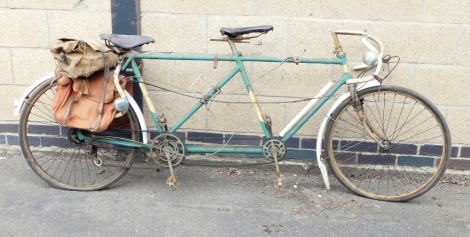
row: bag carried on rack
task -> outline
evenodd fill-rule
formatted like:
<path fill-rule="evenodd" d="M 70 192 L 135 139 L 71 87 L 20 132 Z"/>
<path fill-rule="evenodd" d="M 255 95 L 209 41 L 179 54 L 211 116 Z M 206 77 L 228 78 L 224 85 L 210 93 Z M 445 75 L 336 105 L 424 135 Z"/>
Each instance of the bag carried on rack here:
<path fill-rule="evenodd" d="M 115 86 L 113 78 L 113 73 L 110 68 L 116 66 L 118 59 L 118 49 L 106 46 L 103 42 L 87 41 L 63 38 L 56 41 L 52 47 L 51 52 L 56 60 L 57 64 L 56 74 L 57 78 L 57 90 L 52 102 L 52 108 L 55 120 L 60 123 L 69 127 L 99 132 L 106 130 L 109 126 L 116 128 L 125 128 L 129 127 L 129 122 L 127 116 L 116 119 L 116 110 L 113 103 L 115 99 L 119 97 L 119 93 L 115 90 Z M 121 75 L 119 77 L 120 86 L 124 89 L 128 90 L 132 89 L 132 84 L 126 85 L 127 81 L 125 77 Z"/>
<path fill-rule="evenodd" d="M 109 59 L 108 64 L 110 68 L 115 67 L 118 61 L 118 55 L 119 51 L 113 47 L 108 47 L 103 41 L 84 41 L 75 39 L 61 38 L 54 42 L 50 50 L 55 60 L 60 71 L 70 78 L 88 77 L 97 71 L 103 70 L 105 67 L 104 59 L 103 58 L 105 53 L 107 53 Z"/>
<path fill-rule="evenodd" d="M 73 79 L 62 73 L 56 70 L 57 80 L 57 90 L 52 102 L 52 108 L 55 120 L 60 123 L 69 127 L 89 130 L 95 132 L 105 131 L 115 118 L 117 113 L 113 103 L 115 99 L 119 97 L 119 93 L 115 89 L 113 79 L 106 83 L 105 72 L 101 71 L 96 72 L 87 78 L 77 78 Z M 126 78 L 120 74 L 120 83 L 123 90 L 126 86 Z M 111 70 L 108 75 L 113 75 Z"/>

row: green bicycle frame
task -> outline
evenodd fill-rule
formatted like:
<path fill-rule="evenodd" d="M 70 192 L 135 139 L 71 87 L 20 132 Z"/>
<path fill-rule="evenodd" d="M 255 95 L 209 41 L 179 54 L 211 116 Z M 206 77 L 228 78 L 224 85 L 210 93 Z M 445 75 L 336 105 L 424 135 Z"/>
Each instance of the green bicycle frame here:
<path fill-rule="evenodd" d="M 339 54 L 336 58 L 330 59 L 302 58 L 298 60 L 270 57 L 241 56 L 238 52 L 233 41 L 227 40 L 231 47 L 233 54 L 229 56 L 201 55 L 168 54 L 150 53 L 127 53 L 127 59 L 123 65 L 121 70 L 132 69 L 135 77 L 135 81 L 139 84 L 144 100 L 148 107 L 154 124 L 158 132 L 175 132 L 235 76 L 240 73 L 243 81 L 257 114 L 261 128 L 266 139 L 272 139 L 273 137 L 262 115 L 261 109 L 246 72 L 244 62 L 265 62 L 284 63 L 282 62 L 309 64 L 334 64 L 342 66 L 344 73 L 341 79 L 319 100 L 317 104 L 304 115 L 301 120 L 297 123 L 288 131 L 284 137 L 280 138 L 283 142 L 287 142 L 336 92 L 341 86 L 345 85 L 347 80 L 352 78 L 347 65 L 346 54 Z M 231 72 L 204 96 L 178 121 L 167 131 L 159 124 L 159 118 L 145 86 L 143 83 L 143 79 L 136 61 L 141 59 L 154 60 L 178 60 L 201 61 L 224 61 L 235 62 L 235 66 Z M 222 147 L 218 146 L 202 145 L 187 145 L 186 150 L 189 153 L 210 153 L 215 152 L 226 153 L 263 154 L 262 147 L 250 146 L 233 146 L 227 145 Z M 107 143 L 132 147 L 142 147 L 142 145 L 133 143 L 128 141 L 112 141 L 106 140 Z M 147 150 L 151 149 L 150 145 L 144 145 Z"/>

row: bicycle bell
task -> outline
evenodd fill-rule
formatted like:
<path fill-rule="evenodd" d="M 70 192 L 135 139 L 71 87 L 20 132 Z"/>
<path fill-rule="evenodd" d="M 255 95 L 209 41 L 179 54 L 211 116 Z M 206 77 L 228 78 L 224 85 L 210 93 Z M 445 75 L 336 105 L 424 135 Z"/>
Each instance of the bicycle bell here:
<path fill-rule="evenodd" d="M 365 53 L 363 57 L 363 61 L 366 65 L 370 66 L 374 66 L 377 62 L 378 61 L 378 57 L 377 53 L 370 51 L 369 51 Z"/>
<path fill-rule="evenodd" d="M 118 112 L 128 111 L 127 110 L 129 106 L 129 103 L 125 97 L 119 97 L 121 98 L 117 98 L 114 102 L 114 106 Z"/>

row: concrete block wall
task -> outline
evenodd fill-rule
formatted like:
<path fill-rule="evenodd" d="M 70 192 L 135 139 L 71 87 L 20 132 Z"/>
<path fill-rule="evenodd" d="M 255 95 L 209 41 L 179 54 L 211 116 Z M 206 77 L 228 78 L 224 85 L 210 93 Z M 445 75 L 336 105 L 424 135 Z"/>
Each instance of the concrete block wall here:
<path fill-rule="evenodd" d="M 387 83 L 409 87 L 423 94 L 432 100 L 446 117 L 450 126 L 455 144 L 470 144 L 468 123 L 470 119 L 470 96 L 461 88 L 470 88 L 470 65 L 466 58 L 470 53 L 470 17 L 468 13 L 470 6 L 469 0 L 459 0 L 444 2 L 435 0 L 413 1 L 400 0 L 387 2 L 366 0 L 352 1 L 329 0 L 319 1 L 298 0 L 294 1 L 254 0 L 233 1 L 183 0 L 173 0 L 156 3 L 150 0 L 141 0 L 142 34 L 156 38 L 156 43 L 143 49 L 164 52 L 207 54 L 230 54 L 228 46 L 218 42 L 211 42 L 210 39 L 220 37 L 219 30 L 221 26 L 249 26 L 267 24 L 274 25 L 274 31 L 255 39 L 249 45 L 239 44 L 239 49 L 246 55 L 261 55 L 285 57 L 296 55 L 307 57 L 333 57 L 330 31 L 339 29 L 354 30 L 366 30 L 383 40 L 387 54 L 401 56 L 401 63 Z M 327 81 L 337 78 L 341 70 L 335 67 L 303 66 L 284 65 L 276 69 L 278 65 L 253 63 L 248 66 L 250 75 L 259 80 L 258 87 L 254 86 L 261 96 L 274 95 L 284 98 L 299 96 L 313 96 Z M 145 74 L 149 81 L 163 82 L 171 87 L 186 90 L 201 74 L 216 81 L 231 69 L 229 65 L 214 70 L 211 63 L 161 62 L 153 62 L 145 67 Z M 187 128 L 219 130 L 225 128 L 236 130 L 238 126 L 225 123 L 220 114 L 206 113 L 193 123 L 189 121 Z M 273 108 L 266 107 L 265 112 L 276 118 L 273 127 L 278 132 L 292 118 L 291 111 L 302 107 L 295 103 Z M 184 103 L 171 103 L 173 96 L 169 94 L 157 99 L 163 107 L 169 107 L 168 117 L 176 117 L 181 114 L 172 111 L 185 111 L 193 104 L 188 101 Z M 359 62 L 364 51 L 362 46 L 357 39 L 343 37 L 345 49 L 350 60 Z M 255 132 L 259 131 L 254 114 L 242 122 L 243 131 Z M 314 119 L 312 124 L 301 130 L 301 135 L 308 135 L 317 131 L 319 119 Z M 226 120 L 241 117 L 237 112 L 242 108 L 228 109 Z M 242 86 L 226 89 L 240 95 L 244 93 Z M 249 108 L 240 113 L 253 113 Z"/>
<path fill-rule="evenodd" d="M 17 121 L 19 117 L 13 116 L 13 99 L 20 97 L 22 93 L 33 81 L 54 70 L 54 62 L 49 51 L 51 43 L 57 38 L 66 37 L 85 39 L 97 39 L 101 33 L 111 32 L 111 14 L 109 1 L 87 0 L 74 0 L 52 1 L 43 0 L 37 1 L 15 0 L 0 1 L 0 28 L 3 32 L 0 36 L 0 72 L 2 76 L 0 80 L 2 91 L 0 95 L 0 111 L 4 111 L 0 117 L 0 121 Z"/>
<path fill-rule="evenodd" d="M 470 4 L 468 0 L 379 1 L 361 0 L 354 1 L 326 0 L 319 1 L 305 0 L 282 1 L 270 0 L 213 1 L 207 0 L 174 0 L 162 1 L 140 0 L 142 35 L 152 36 L 157 42 L 142 49 L 163 52 L 225 55 L 230 53 L 228 46 L 219 42 L 211 42 L 210 39 L 220 37 L 219 28 L 223 26 L 249 26 L 267 24 L 274 25 L 274 31 L 238 46 L 244 55 L 259 55 L 283 57 L 295 56 L 333 58 L 330 31 L 339 29 L 354 30 L 366 30 L 382 39 L 387 53 L 401 56 L 401 63 L 387 83 L 409 87 L 425 95 L 437 105 L 448 121 L 451 130 L 457 157 L 469 157 L 470 138 L 468 125 L 470 121 L 470 96 L 465 89 L 469 88 L 470 62 L 467 58 L 470 54 Z M 53 70 L 54 64 L 48 48 L 54 39 L 61 37 L 96 39 L 100 33 L 112 32 L 110 1 L 87 0 L 40 1 L 4 0 L 0 2 L 0 28 L 3 32 L 0 38 L 0 84 L 2 89 L 0 111 L 5 111 L 0 118 L 0 123 L 12 124 L 17 123 L 19 117 L 13 116 L 12 98 L 19 98 L 24 89 L 36 79 Z M 314 96 L 325 83 L 339 77 L 341 69 L 333 66 L 319 66 L 248 63 L 246 66 L 256 92 L 262 101 L 275 101 Z M 153 61 L 145 63 L 144 74 L 147 82 L 163 85 L 181 92 L 197 94 L 204 93 L 210 85 L 228 73 L 233 66 L 229 63 L 220 63 L 215 70 L 212 63 Z M 261 133 L 253 108 L 248 105 L 239 104 L 213 103 L 210 108 L 201 110 L 195 117 L 182 127 L 187 130 L 215 132 L 232 131 L 254 135 Z M 177 98 L 172 94 L 153 89 L 151 93 L 162 113 L 173 123 L 197 101 L 186 98 Z M 274 133 L 278 133 L 304 104 L 264 105 L 262 111 L 272 116 Z M 223 100 L 248 101 L 243 84 L 238 80 L 231 81 L 216 99 Z M 342 37 L 342 41 L 352 63 L 360 62 L 364 50 L 358 39 Z M 327 110 L 323 110 L 299 132 L 303 140 L 316 133 L 320 120 Z M 202 76 L 208 79 L 196 79 Z"/>

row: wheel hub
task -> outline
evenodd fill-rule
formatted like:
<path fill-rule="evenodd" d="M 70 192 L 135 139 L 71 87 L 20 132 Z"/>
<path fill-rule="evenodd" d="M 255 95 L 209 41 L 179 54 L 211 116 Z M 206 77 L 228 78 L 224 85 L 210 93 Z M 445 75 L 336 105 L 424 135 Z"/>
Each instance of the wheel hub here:
<path fill-rule="evenodd" d="M 391 147 L 392 147 L 392 143 L 388 140 L 383 140 L 382 144 L 383 146 L 381 148 L 382 151 L 386 152 L 390 151 Z"/>

